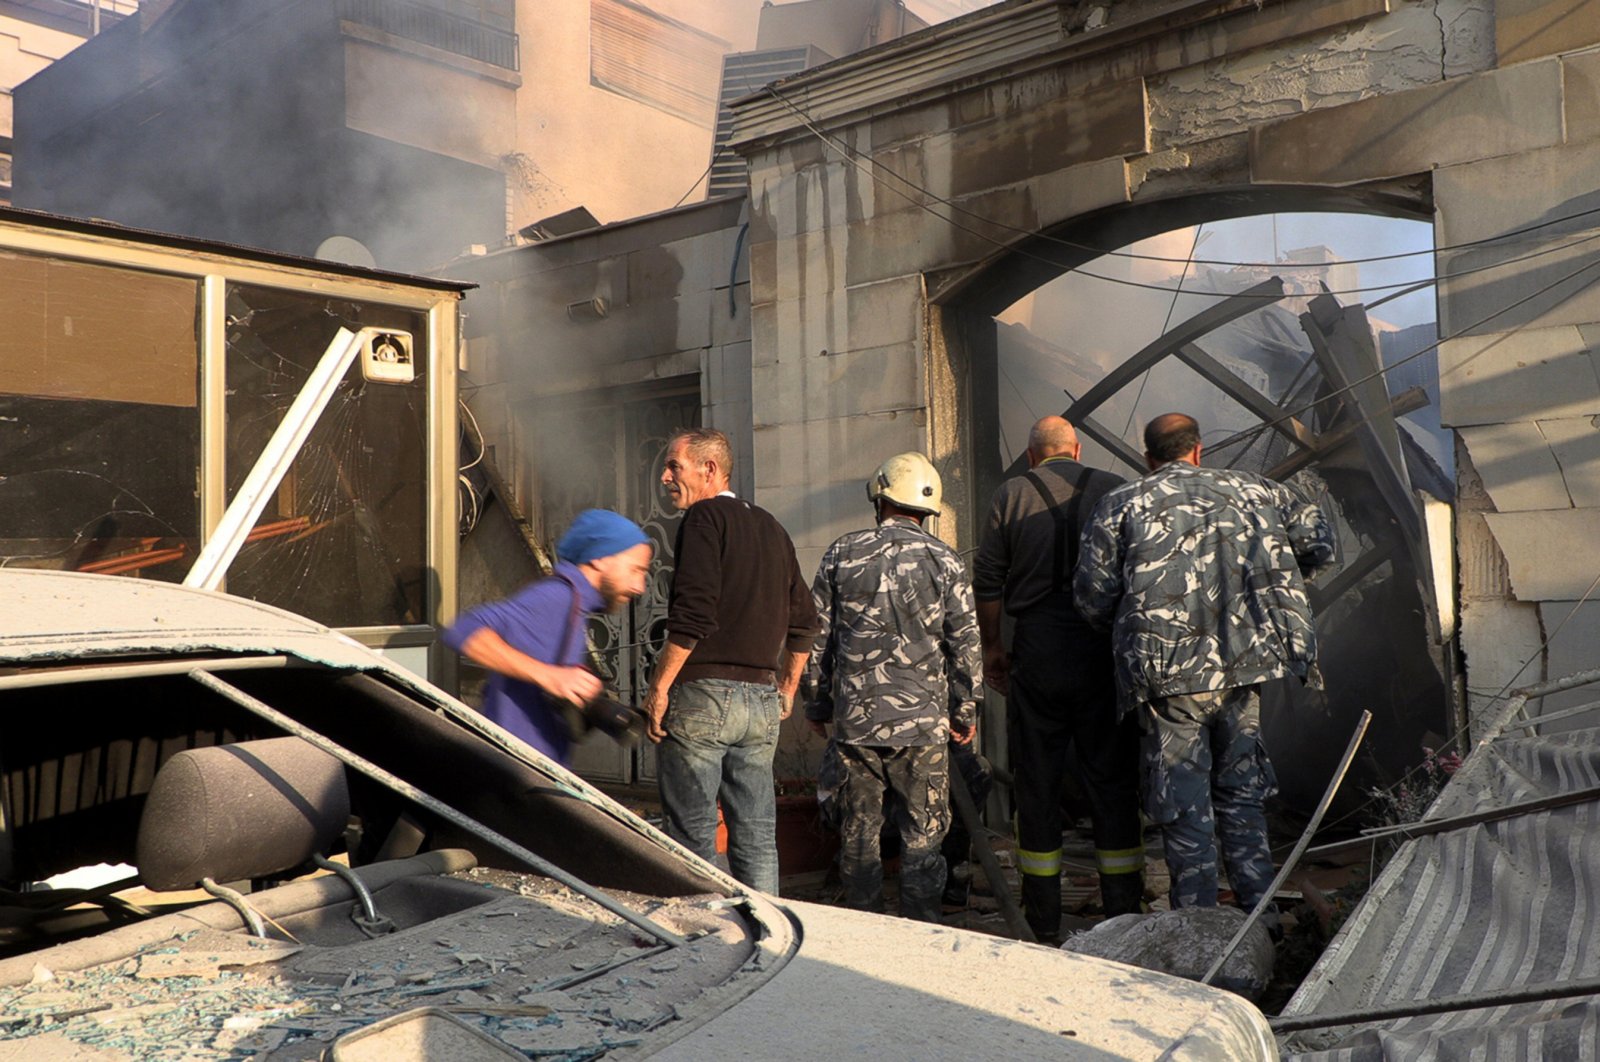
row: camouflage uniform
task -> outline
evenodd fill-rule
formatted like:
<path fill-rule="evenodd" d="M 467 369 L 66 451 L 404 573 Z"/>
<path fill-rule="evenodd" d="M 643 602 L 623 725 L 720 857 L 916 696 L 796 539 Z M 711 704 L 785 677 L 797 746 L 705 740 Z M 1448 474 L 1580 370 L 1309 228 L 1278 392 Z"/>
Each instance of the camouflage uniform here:
<path fill-rule="evenodd" d="M 846 789 L 849 775 L 838 743 L 830 739 L 825 747 L 818 769 L 816 796 L 820 823 L 829 831 L 841 833 L 845 815 Z M 963 820 L 952 813 L 949 827 L 940 846 L 946 863 L 943 903 L 967 904 L 969 882 L 955 877 L 951 868 L 970 861 L 972 837 Z M 993 786 L 992 766 L 973 748 L 973 743 L 961 744 L 951 741 L 946 744 L 950 771 L 963 778 L 975 805 L 981 807 L 988 798 Z M 889 821 L 880 833 L 880 851 L 893 855 L 901 848 L 898 830 L 892 825 L 900 820 L 896 796 L 891 792 L 885 796 L 883 817 Z"/>
<path fill-rule="evenodd" d="M 1242 904 L 1253 907 L 1273 877 L 1262 804 L 1276 784 L 1259 737 L 1259 683 L 1292 675 L 1320 689 L 1315 634 L 1302 576 L 1334 561 L 1333 531 L 1319 509 L 1291 488 L 1248 473 L 1200 468 L 1177 460 L 1104 496 L 1085 531 L 1074 582 L 1077 610 L 1095 626 L 1112 628 L 1121 712 L 1137 712 L 1144 731 L 1145 808 L 1162 829 L 1175 907 L 1216 903 L 1216 832 L 1221 834 L 1224 861 Z"/>
<path fill-rule="evenodd" d="M 976 721 L 981 652 L 972 595 L 959 556 L 912 521 L 892 517 L 873 529 L 844 535 L 824 555 L 812 589 L 823 627 L 809 669 L 807 719 L 830 723 L 846 775 L 841 790 L 841 870 L 849 906 L 869 910 L 882 908 L 881 832 L 885 790 L 893 792 L 902 843 L 901 913 L 936 922 L 946 869 L 939 845 L 949 825 L 947 740 L 951 723 L 970 728 Z"/>
<path fill-rule="evenodd" d="M 1217 902 L 1217 836 L 1222 837 L 1221 854 L 1231 884 L 1244 907 L 1251 908 L 1267 891 L 1274 876 L 1263 805 L 1264 799 L 1276 792 L 1276 777 L 1259 738 L 1259 698 L 1257 685 L 1161 698 L 1143 707 L 1141 721 L 1147 736 L 1143 751 L 1148 807 L 1152 820 L 1162 825 L 1174 906 L 1215 906 Z"/>

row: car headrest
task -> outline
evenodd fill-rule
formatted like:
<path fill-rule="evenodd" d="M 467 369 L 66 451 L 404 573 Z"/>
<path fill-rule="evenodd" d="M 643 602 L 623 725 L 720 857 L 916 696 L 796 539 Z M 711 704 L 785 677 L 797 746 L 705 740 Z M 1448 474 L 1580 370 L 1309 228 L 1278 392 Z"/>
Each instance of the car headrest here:
<path fill-rule="evenodd" d="M 174 755 L 159 769 L 143 809 L 136 844 L 137 867 L 146 887 L 159 891 L 191 889 L 204 877 L 223 882 L 266 877 L 297 869 L 319 854 L 326 855 L 347 824 L 351 804 L 342 763 L 296 736 L 185 750 Z"/>

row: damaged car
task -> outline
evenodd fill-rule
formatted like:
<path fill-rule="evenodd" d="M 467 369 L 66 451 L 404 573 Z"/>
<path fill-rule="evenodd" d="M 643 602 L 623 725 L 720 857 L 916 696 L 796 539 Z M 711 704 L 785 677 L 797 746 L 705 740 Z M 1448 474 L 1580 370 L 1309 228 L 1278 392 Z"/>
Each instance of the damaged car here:
<path fill-rule="evenodd" d="M 785 1058 L 855 1051 L 902 1058 L 1276 1059 L 1266 1020 L 1244 1000 L 1197 983 L 1028 944 L 755 894 L 466 706 L 348 638 L 306 619 L 241 598 L 130 578 L 41 571 L 0 571 L 6 614 L 0 637 L 0 1059 L 414 1059 Z M 40 884 L 76 869 L 106 865 L 113 880 L 75 887 Z"/>

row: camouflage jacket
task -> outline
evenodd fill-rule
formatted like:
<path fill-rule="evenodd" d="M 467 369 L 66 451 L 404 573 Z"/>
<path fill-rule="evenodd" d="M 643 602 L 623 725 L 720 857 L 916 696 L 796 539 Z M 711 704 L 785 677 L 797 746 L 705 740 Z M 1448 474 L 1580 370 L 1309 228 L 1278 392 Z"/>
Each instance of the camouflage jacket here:
<path fill-rule="evenodd" d="M 1121 710 L 1125 712 L 1156 697 L 1239 687 L 1293 674 L 1320 688 L 1315 634 L 1303 576 L 1334 561 L 1334 532 L 1319 508 L 1286 486 L 1249 473 L 1201 468 L 1174 461 L 1139 480 L 1114 488 L 1101 500 L 1083 534 L 1074 580 L 1075 607 L 1093 626 L 1112 629 Z"/>
<path fill-rule="evenodd" d="M 976 722 L 981 650 L 972 592 L 958 555 L 908 519 L 890 519 L 874 529 L 850 533 L 837 540 L 824 555 L 812 588 L 822 627 L 808 670 L 806 718 L 834 724 L 833 737 L 841 743 L 896 747 L 944 743 L 951 722 L 968 727 Z"/>

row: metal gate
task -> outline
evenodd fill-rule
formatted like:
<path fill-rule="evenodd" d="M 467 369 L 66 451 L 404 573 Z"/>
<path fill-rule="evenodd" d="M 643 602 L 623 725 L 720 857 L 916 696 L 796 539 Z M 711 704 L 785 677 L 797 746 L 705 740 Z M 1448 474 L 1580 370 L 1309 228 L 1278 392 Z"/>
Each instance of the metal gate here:
<path fill-rule="evenodd" d="M 642 702 L 654 664 L 664 642 L 667 605 L 673 572 L 673 550 L 680 514 L 672 507 L 659 482 L 668 440 L 676 429 L 700 425 L 699 379 L 687 378 L 647 392 L 629 391 L 552 405 L 538 418 L 538 483 L 543 538 L 555 540 L 578 512 L 590 507 L 609 508 L 627 515 L 644 529 L 655 547 L 655 558 L 645 593 L 620 612 L 591 618 L 587 632 L 592 653 L 603 680 L 626 703 Z M 573 770 L 591 780 L 625 784 L 654 778 L 653 745 L 630 751 L 597 734 L 573 748 Z"/>

